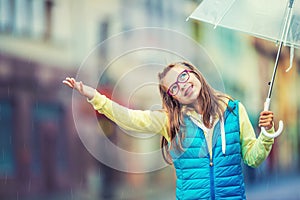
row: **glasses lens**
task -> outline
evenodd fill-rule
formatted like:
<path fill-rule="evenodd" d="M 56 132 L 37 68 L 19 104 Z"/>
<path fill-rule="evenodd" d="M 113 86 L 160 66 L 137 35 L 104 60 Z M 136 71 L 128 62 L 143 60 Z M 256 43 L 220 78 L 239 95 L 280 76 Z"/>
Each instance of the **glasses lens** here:
<path fill-rule="evenodd" d="M 169 89 L 169 93 L 174 96 L 175 95 L 178 93 L 178 89 L 179 89 L 177 84 L 173 84 Z"/>
<path fill-rule="evenodd" d="M 189 73 L 187 71 L 183 71 L 178 77 L 178 82 L 182 83 L 186 82 L 189 78 Z"/>

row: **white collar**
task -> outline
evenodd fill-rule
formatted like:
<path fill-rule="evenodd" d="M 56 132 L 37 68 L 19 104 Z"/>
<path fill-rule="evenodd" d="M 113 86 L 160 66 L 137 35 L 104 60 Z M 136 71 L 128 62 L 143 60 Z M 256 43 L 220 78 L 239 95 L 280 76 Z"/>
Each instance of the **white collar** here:
<path fill-rule="evenodd" d="M 216 124 L 220 121 L 220 126 L 222 145 L 222 151 L 224 155 L 226 152 L 226 142 L 225 131 L 224 122 L 224 118 L 222 118 L 222 120 L 217 119 L 214 123 L 212 127 L 213 128 L 208 128 L 204 125 L 203 120 L 203 116 L 195 111 L 188 111 L 187 114 L 195 125 L 196 125 L 203 130 L 204 133 L 212 133 Z M 212 116 L 210 119 L 210 122 L 212 122 Z"/>

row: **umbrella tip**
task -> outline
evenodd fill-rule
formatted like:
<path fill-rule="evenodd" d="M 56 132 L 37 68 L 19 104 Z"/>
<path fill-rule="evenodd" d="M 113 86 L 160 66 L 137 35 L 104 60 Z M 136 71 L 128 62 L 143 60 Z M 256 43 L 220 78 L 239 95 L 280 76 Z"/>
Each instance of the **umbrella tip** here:
<path fill-rule="evenodd" d="M 186 20 L 187 21 L 191 18 L 189 17 L 187 17 Z"/>

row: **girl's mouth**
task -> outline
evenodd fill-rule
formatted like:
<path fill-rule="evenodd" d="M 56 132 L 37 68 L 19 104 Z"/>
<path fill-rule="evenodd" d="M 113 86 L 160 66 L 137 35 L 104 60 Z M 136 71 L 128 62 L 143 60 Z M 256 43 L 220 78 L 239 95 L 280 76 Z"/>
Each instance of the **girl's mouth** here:
<path fill-rule="evenodd" d="M 184 96 L 190 96 L 192 94 L 193 90 L 193 85 L 191 85 L 188 87 L 187 88 L 185 91 Z"/>

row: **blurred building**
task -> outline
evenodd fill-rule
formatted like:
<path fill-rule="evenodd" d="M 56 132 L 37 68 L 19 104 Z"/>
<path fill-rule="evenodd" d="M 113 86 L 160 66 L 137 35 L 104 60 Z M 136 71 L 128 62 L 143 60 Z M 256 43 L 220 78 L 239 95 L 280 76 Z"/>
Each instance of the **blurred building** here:
<path fill-rule="evenodd" d="M 185 18 L 194 6 L 194 1 L 187 1 L 181 6 L 177 6 L 181 1 L 170 1 L 148 0 L 138 1 L 122 0 L 102 1 L 88 0 L 0 0 L 0 147 L 1 151 L 0 168 L 0 199 L 17 198 L 27 196 L 65 192 L 73 194 L 76 188 L 87 188 L 89 183 L 88 170 L 92 166 L 99 166 L 82 144 L 76 132 L 72 116 L 72 91 L 60 83 L 67 76 L 75 76 L 82 62 L 94 47 L 112 35 L 138 27 L 154 26 L 182 30 L 192 30 L 193 26 L 185 24 Z M 111 50 L 103 48 L 96 60 L 98 68 L 105 60 Z M 86 77 L 93 73 L 94 67 L 86 70 Z M 134 61 L 128 60 L 128 65 Z"/>
<path fill-rule="evenodd" d="M 62 0 L 58 1 L 46 0 L 0 0 L 0 131 L 0 144 L 2 155 L 0 162 L 0 199 L 11 197 L 16 198 L 32 194 L 57 193 L 69 190 L 85 183 L 86 170 L 90 164 L 91 157 L 83 146 L 76 132 L 72 116 L 72 91 L 60 83 L 66 76 L 75 76 L 78 67 L 90 48 L 102 38 L 108 36 L 104 25 L 107 17 L 116 12 L 117 6 L 116 1 L 112 1 L 108 4 L 104 1 L 78 1 Z M 98 4 L 97 9 L 93 4 Z"/>

